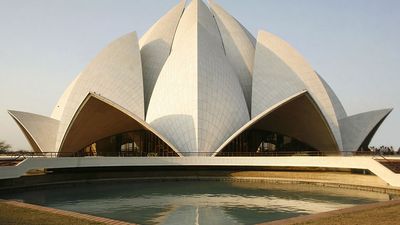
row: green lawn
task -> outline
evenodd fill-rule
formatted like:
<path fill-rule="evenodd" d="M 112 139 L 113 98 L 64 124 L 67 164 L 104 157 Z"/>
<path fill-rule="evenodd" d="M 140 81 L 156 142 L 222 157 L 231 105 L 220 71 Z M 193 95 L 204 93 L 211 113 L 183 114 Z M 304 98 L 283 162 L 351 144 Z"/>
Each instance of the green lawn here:
<path fill-rule="evenodd" d="M 72 225 L 70 224 L 77 225 L 100 225 L 105 223 L 93 222 L 88 220 L 65 216 L 26 208 L 15 206 L 0 202 L 0 224 L 3 225 Z"/>
<path fill-rule="evenodd" d="M 297 225 L 350 225 L 348 224 L 355 225 L 391 225 L 400 224 L 400 204 L 395 205 L 378 207 L 377 208 L 364 210 L 364 211 L 344 213 L 340 215 L 332 215 L 334 216 L 318 219 L 302 223 L 294 223 Z"/>

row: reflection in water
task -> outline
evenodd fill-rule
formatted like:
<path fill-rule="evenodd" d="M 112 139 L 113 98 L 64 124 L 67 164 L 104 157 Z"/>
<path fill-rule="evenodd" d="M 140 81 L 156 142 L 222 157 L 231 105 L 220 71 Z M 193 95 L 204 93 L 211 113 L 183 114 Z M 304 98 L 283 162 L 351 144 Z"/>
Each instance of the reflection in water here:
<path fill-rule="evenodd" d="M 318 213 L 351 206 L 358 204 L 387 200 L 388 196 L 384 194 L 302 185 L 285 184 L 243 183 L 234 183 L 211 181 L 142 182 L 124 181 L 126 182 L 81 184 L 74 186 L 38 190 L 4 196 L 0 198 L 9 198 L 20 199 L 27 202 L 61 209 L 74 211 L 142 224 L 222 224 L 251 224 L 291 217 L 299 215 Z"/>

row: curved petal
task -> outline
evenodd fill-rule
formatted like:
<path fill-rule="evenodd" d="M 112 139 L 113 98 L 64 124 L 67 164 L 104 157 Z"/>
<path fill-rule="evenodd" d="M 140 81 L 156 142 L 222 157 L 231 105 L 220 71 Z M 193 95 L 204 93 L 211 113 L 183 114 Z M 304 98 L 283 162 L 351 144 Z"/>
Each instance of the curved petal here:
<path fill-rule="evenodd" d="M 237 76 L 225 56 L 220 36 L 214 19 L 211 13 L 202 1 L 192 1 L 185 11 L 178 26 L 171 54 L 163 68 L 158 79 L 151 98 L 147 114 L 146 121 L 158 130 L 179 148 L 183 152 L 214 152 L 219 145 L 234 132 L 249 120 L 249 114 L 241 87 Z"/>
<path fill-rule="evenodd" d="M 322 82 L 318 76 L 309 64 L 300 53 L 297 52 L 290 44 L 273 34 L 263 31 L 264 33 L 268 48 L 275 54 L 285 63 L 291 68 L 298 77 L 304 84 L 310 94 L 316 102 L 326 119 L 335 137 L 336 142 L 341 149 L 342 144 L 338 121 L 333 105 L 324 86 Z"/>
<path fill-rule="evenodd" d="M 139 117 L 128 110 L 106 98 L 93 93 L 89 93 L 75 114 L 67 130 L 62 142 L 61 147 L 59 152 L 62 153 L 69 152 L 67 153 L 75 152 L 96 141 L 109 136 L 134 130 L 139 130 L 143 129 L 151 131 L 168 145 L 176 152 L 179 154 L 176 148 L 168 142 L 168 140 L 163 137 Z"/>
<path fill-rule="evenodd" d="M 178 24 L 185 7 L 185 1 L 183 0 L 163 16 L 147 31 L 139 41 L 140 50 L 143 69 L 144 94 L 146 111 L 157 79 L 170 53 L 173 41 Z"/>
<path fill-rule="evenodd" d="M 373 136 L 381 124 L 393 109 L 381 109 L 383 110 L 378 110 L 366 112 L 350 116 L 339 120 L 343 143 L 343 147 L 345 151 L 356 151 L 362 146 L 367 147 Z"/>
<path fill-rule="evenodd" d="M 80 75 L 80 73 L 68 86 L 66 90 L 65 90 L 63 94 L 59 99 L 55 107 L 52 112 L 51 117 L 52 118 L 59 120 L 60 120 L 66 105 L 69 97 Z"/>
<path fill-rule="evenodd" d="M 322 82 L 322 83 L 324 86 L 332 103 L 334 109 L 338 120 L 347 117 L 347 114 L 342 104 L 337 96 L 333 90 L 325 80 L 318 74 L 317 74 Z"/>
<path fill-rule="evenodd" d="M 307 91 L 301 91 L 272 106 L 251 120 L 228 139 L 218 149 L 217 153 L 220 151 L 235 138 L 245 131 L 252 128 L 280 133 L 296 139 L 303 142 L 320 151 L 339 151 L 333 135 L 324 117 L 312 98 Z"/>
<path fill-rule="evenodd" d="M 230 15 L 221 7 L 213 1 L 210 1 L 211 10 L 215 18 L 222 38 L 227 59 L 228 59 L 232 66 L 235 70 L 237 74 L 246 100 L 249 111 L 251 108 L 252 81 L 251 77 L 254 59 L 255 47 L 253 43 L 254 38 L 235 18 Z"/>
<path fill-rule="evenodd" d="M 123 36 L 113 42 L 100 52 L 92 62 L 81 73 L 77 79 L 70 93 L 60 120 L 60 125 L 57 138 L 57 147 L 59 147 L 66 130 L 79 106 L 86 97 L 88 92 L 92 92 L 103 96 L 120 105 L 139 117 L 144 120 L 144 107 L 143 84 L 140 54 L 136 34 L 134 32 Z"/>
<path fill-rule="evenodd" d="M 282 60 L 273 52 L 268 48 L 268 35 L 264 32 L 259 32 L 257 39 L 254 67 L 253 71 L 252 106 L 251 113 L 253 118 L 257 117 L 260 114 L 274 105 L 302 91 L 307 89 L 303 82 L 298 77 L 294 71 Z"/>
<path fill-rule="evenodd" d="M 54 152 L 56 151 L 55 147 L 57 131 L 59 125 L 59 121 L 52 118 L 47 117 L 31 113 L 9 110 L 8 112 L 17 123 L 20 128 L 28 140 L 30 144 L 35 152 Z"/>

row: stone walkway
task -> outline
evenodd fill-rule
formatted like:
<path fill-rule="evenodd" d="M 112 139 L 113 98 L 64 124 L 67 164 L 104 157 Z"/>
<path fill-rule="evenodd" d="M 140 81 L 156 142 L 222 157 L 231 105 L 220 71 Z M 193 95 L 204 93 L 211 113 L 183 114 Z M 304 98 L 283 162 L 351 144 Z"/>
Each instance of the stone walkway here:
<path fill-rule="evenodd" d="M 17 207 L 31 209 L 54 214 L 71 217 L 75 218 L 80 219 L 88 220 L 94 222 L 98 222 L 106 224 L 115 225 L 136 225 L 136 224 L 105 218 L 90 215 L 79 213 L 63 210 L 52 208 L 36 205 L 21 202 L 8 200 L 5 200 L 1 202 Z"/>

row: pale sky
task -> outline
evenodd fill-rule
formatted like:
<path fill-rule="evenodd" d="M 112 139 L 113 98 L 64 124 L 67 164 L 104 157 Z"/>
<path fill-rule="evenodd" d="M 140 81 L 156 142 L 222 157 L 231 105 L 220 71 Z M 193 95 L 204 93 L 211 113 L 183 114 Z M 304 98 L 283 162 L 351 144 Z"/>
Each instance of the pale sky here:
<path fill-rule="evenodd" d="M 400 144 L 400 1 L 396 0 L 249 0 L 215 0 L 255 35 L 261 29 L 277 34 L 297 49 L 324 78 L 334 90 L 342 102 L 349 115 L 382 108 L 395 108 L 375 135 L 371 145 L 392 145 L 398 149 Z M 7 113 L 7 109 L 26 111 L 49 116 L 58 99 L 68 85 L 101 49 L 118 37 L 132 31 L 137 31 L 139 38 L 156 21 L 178 2 L 178 0 L 118 0 L 0 0 L 0 140 L 4 140 L 13 146 L 14 150 L 31 148 L 16 124 Z"/>

